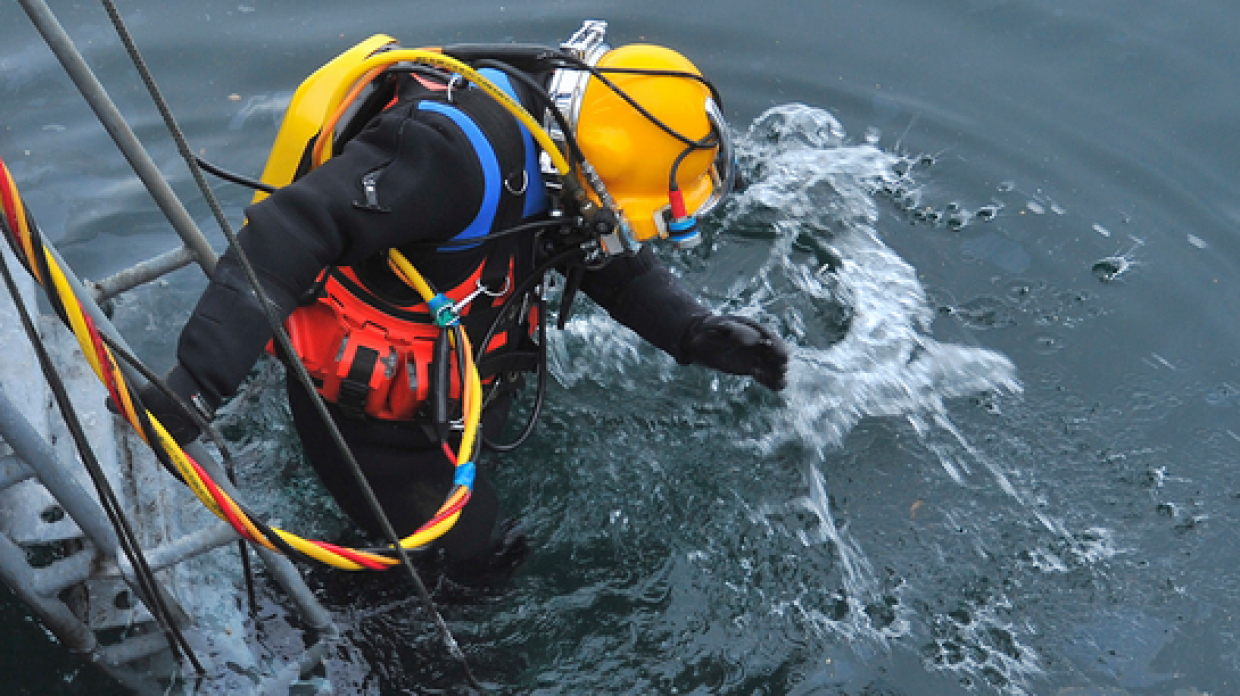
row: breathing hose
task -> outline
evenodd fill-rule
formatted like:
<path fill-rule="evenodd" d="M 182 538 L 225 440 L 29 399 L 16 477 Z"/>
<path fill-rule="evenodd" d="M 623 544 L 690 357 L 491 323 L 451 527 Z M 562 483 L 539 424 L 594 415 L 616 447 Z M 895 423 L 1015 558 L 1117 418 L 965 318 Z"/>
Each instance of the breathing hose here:
<path fill-rule="evenodd" d="M 345 74 L 329 102 L 335 109 L 329 108 L 329 112 L 342 111 L 341 106 L 348 103 L 347 94 L 359 84 L 368 83 L 364 76 L 373 71 L 379 71 L 399 62 L 413 62 L 443 69 L 460 75 L 481 89 L 512 114 L 520 123 L 526 127 L 567 183 L 570 170 L 569 164 L 552 139 L 523 106 L 496 85 L 468 65 L 435 50 L 423 49 L 399 49 L 380 53 L 370 57 L 355 66 Z M 326 124 L 320 136 L 321 140 L 328 141 L 332 140 L 332 130 Z M 324 151 L 330 152 L 330 145 L 324 144 Z"/>

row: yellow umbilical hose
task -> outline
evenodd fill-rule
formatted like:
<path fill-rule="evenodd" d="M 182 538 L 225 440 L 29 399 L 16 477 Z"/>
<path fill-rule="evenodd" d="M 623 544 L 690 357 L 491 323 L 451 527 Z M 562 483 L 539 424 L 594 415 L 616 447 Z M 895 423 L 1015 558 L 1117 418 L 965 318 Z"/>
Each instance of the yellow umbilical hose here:
<path fill-rule="evenodd" d="M 328 104 L 328 113 L 334 113 L 344 101 L 356 83 L 376 68 L 385 68 L 400 62 L 412 62 L 440 68 L 459 74 L 484 91 L 506 109 L 526 127 L 561 175 L 567 176 L 570 171 L 570 166 L 550 136 L 522 105 L 495 84 L 464 63 L 435 50 L 423 49 L 400 49 L 380 53 L 366 59 L 346 72 Z M 332 131 L 325 129 L 320 135 L 321 139 L 331 141 Z M 323 146 L 323 151 L 331 152 L 330 142 Z"/>
<path fill-rule="evenodd" d="M 0 201 L 6 229 L 29 270 L 56 306 L 62 308 L 64 320 L 74 335 L 92 369 L 123 416 L 148 445 L 164 453 L 190 489 L 211 512 L 234 527 L 241 536 L 274 551 L 283 552 L 290 549 L 320 563 L 345 570 L 383 570 L 400 564 L 399 559 L 381 553 L 340 547 L 326 542 L 307 539 L 257 521 L 214 482 L 203 468 L 186 453 L 154 415 L 144 410 L 131 398 L 131 388 L 90 316 L 85 312 L 73 291 L 66 273 L 43 243 L 37 227 L 29 223 L 23 202 L 7 168 L 0 158 Z M 401 547 L 412 548 L 424 546 L 446 533 L 456 521 L 471 492 L 474 466 L 471 456 L 475 449 L 482 402 L 480 380 L 471 360 L 467 370 L 465 390 L 466 428 L 457 460 L 457 484 L 435 517 L 413 534 L 401 540 Z M 142 426 L 143 419 L 149 424 L 155 438 L 149 438 Z"/>
<path fill-rule="evenodd" d="M 459 331 L 450 331 L 449 336 L 454 346 L 457 339 L 461 340 L 466 363 L 464 367 L 466 382 L 462 388 L 464 427 L 457 455 L 456 468 L 458 473 L 457 487 L 436 515 L 437 519 L 453 506 L 462 486 L 468 490 L 472 489 L 475 453 L 481 416 L 482 397 L 481 382 L 473 356 L 473 351 L 466 333 L 463 329 Z M 399 250 L 391 249 L 388 253 L 389 259 L 400 277 L 418 292 L 431 309 L 432 316 L 443 330 L 449 330 L 448 323 L 457 321 L 454 313 L 448 320 L 441 319 L 442 311 L 453 312 L 451 308 L 441 304 L 450 300 L 435 292 L 416 269 Z M 425 540 L 420 537 L 422 530 L 403 540 L 401 544 L 408 548 L 420 546 L 445 533 L 446 529 Z M 459 516 L 459 510 L 449 518 L 449 529 Z"/>
<path fill-rule="evenodd" d="M 223 490 L 219 488 L 201 466 L 186 454 L 155 416 L 146 411 L 142 419 L 125 378 L 89 316 L 84 312 L 63 270 L 44 246 L 36 228 L 28 224 L 24 205 L 9 173 L 0 159 L 0 195 L 7 225 L 33 276 L 64 310 L 64 317 L 94 371 L 122 413 L 148 445 L 164 452 L 190 489 L 212 513 L 229 523 L 245 538 L 274 551 L 293 550 L 316 561 L 345 570 L 384 569 L 397 565 L 400 561 L 382 553 L 346 548 L 306 538 L 257 522 Z M 342 78 L 329 103 L 328 114 L 337 120 L 364 84 L 395 63 L 409 62 L 433 66 L 459 74 L 487 93 L 525 126 L 562 176 L 570 174 L 570 166 L 550 136 L 520 103 L 465 63 L 430 49 L 400 49 L 374 55 L 351 68 Z M 481 383 L 467 334 L 440 323 L 454 344 L 463 342 L 459 354 L 466 356 L 465 381 L 462 390 L 464 429 L 455 462 L 457 477 L 452 491 L 435 516 L 418 530 L 399 542 L 403 548 L 420 548 L 440 537 L 455 524 L 472 491 L 482 403 Z M 457 319 L 450 301 L 435 292 L 401 252 L 392 249 L 388 255 L 399 276 L 416 289 L 429 305 L 438 324 L 445 309 L 448 323 Z M 333 128 L 324 128 L 311 159 L 316 166 L 329 157 Z M 150 440 L 140 423 L 149 422 L 155 441 Z"/>

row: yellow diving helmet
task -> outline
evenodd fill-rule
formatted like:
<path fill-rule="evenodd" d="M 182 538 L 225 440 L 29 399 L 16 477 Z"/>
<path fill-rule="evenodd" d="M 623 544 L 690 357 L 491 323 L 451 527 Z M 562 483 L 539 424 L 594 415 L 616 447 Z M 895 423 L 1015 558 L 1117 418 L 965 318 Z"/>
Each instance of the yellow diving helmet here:
<path fill-rule="evenodd" d="M 731 142 L 713 89 L 693 63 L 677 52 L 657 45 L 635 44 L 612 49 L 603 42 L 606 22 L 589 21 L 561 48 L 582 61 L 591 71 L 569 66 L 555 71 L 550 84 L 550 95 L 572 130 L 581 153 L 603 184 L 605 194 L 626 219 L 634 239 L 640 243 L 658 237 L 669 238 L 683 249 L 700 243 L 696 218 L 710 213 L 730 192 L 734 170 Z"/>

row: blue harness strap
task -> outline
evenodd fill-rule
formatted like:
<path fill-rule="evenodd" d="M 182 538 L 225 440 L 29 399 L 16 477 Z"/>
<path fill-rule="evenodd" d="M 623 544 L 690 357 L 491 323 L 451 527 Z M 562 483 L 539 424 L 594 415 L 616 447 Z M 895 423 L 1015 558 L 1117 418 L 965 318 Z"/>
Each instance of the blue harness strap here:
<path fill-rule="evenodd" d="M 490 231 L 497 212 L 501 193 L 502 178 L 498 161 L 494 149 L 479 127 L 460 109 L 440 102 L 426 100 L 418 103 L 419 110 L 437 113 L 447 117 L 457 125 L 471 142 L 478 157 L 484 176 L 484 196 L 477 215 L 463 231 L 454 237 L 452 241 L 469 240 L 486 236 Z"/>
<path fill-rule="evenodd" d="M 525 150 L 525 169 L 527 177 L 527 187 L 524 200 L 523 218 L 527 218 L 536 214 L 544 212 L 549 205 L 545 187 L 542 183 L 538 152 L 533 137 L 524 125 L 518 123 Z M 478 71 L 519 103 L 520 99 L 508 75 L 503 71 L 493 68 L 484 68 Z"/>
<path fill-rule="evenodd" d="M 465 112 L 454 106 L 440 102 L 427 100 L 419 103 L 418 109 L 444 115 L 455 123 L 467 137 L 477 154 L 484 176 L 484 196 L 477 215 L 463 231 L 454 237 L 452 241 L 465 241 L 484 237 L 490 232 L 497 213 L 502 192 L 500 187 L 504 185 L 499 163 L 493 146 L 479 127 Z M 544 212 L 549 204 L 539 165 L 538 150 L 532 136 L 524 125 L 518 124 L 524 148 L 525 159 L 524 166 L 526 177 L 522 216 L 526 218 Z M 479 72 L 515 99 L 519 99 L 511 80 L 504 72 L 491 68 L 484 68 Z"/>

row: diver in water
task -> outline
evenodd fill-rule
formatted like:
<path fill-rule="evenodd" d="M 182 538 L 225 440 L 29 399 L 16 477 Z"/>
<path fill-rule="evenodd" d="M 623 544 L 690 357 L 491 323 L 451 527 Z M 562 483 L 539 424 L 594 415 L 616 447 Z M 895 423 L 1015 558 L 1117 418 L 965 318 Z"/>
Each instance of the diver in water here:
<path fill-rule="evenodd" d="M 561 323 L 578 290 L 676 361 L 752 377 L 773 391 L 784 388 L 788 351 L 778 335 L 749 318 L 714 314 L 690 295 L 642 242 L 667 238 L 685 248 L 697 242 L 696 220 L 718 206 L 732 188 L 735 163 L 714 88 L 684 56 L 654 45 L 606 46 L 603 22 L 588 22 L 559 50 L 521 45 L 445 47 L 441 52 L 469 64 L 532 114 L 545 115 L 545 131 L 573 166 L 568 176 L 548 166 L 549 155 L 509 104 L 444 66 L 400 61 L 361 80 L 338 120 L 295 144 L 267 173 L 285 167 L 289 183 L 250 207 L 238 248 L 226 251 L 181 335 L 168 386 L 208 419 L 241 383 L 273 337 L 270 324 L 242 269 L 239 254 L 246 254 L 290 335 L 296 357 L 307 370 L 396 531 L 404 538 L 433 516 L 454 481 L 450 443 L 460 438 L 461 364 L 459 349 L 440 339 L 442 310 L 464 327 L 484 389 L 480 431 L 495 448 L 514 398 L 531 372 L 545 385 L 545 291 L 554 270 L 562 279 Z M 436 542 L 447 578 L 469 586 L 503 582 L 526 554 L 527 542 L 520 530 L 502 521 L 495 488 L 479 469 L 469 501 L 455 525 Z M 362 529 L 378 535 L 380 527 L 313 407 L 314 396 L 290 375 L 286 383 L 291 411 L 307 457 L 338 504 Z M 148 385 L 142 400 L 181 444 L 197 438 L 200 430 L 175 402 Z M 392 259 L 406 259 L 446 301 L 430 309 Z M 304 95 L 300 89 L 280 134 L 282 138 Z M 390 42 L 367 53 L 394 50 Z"/>

